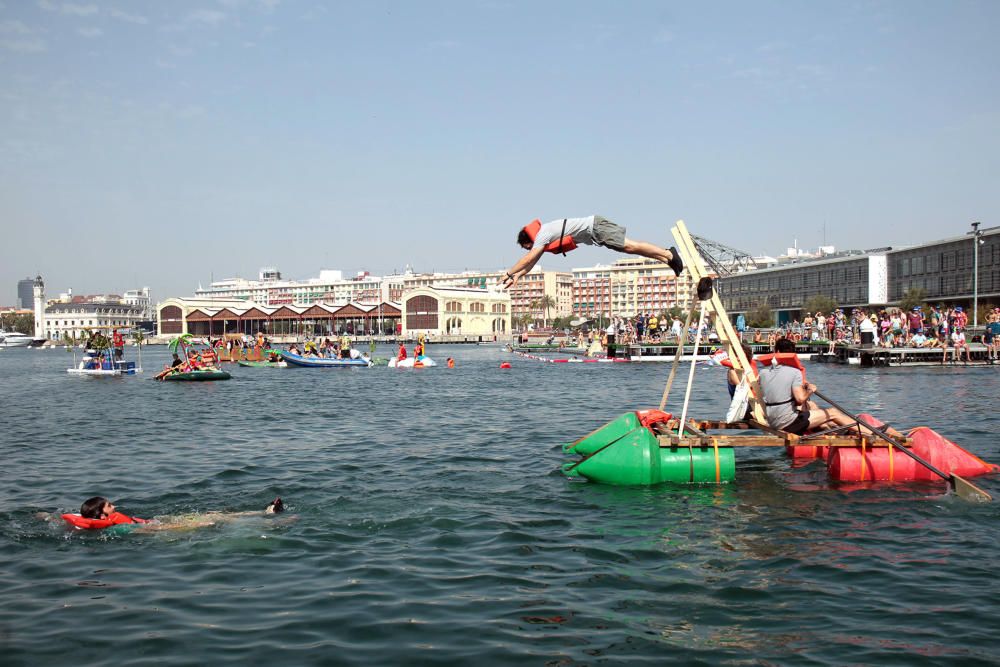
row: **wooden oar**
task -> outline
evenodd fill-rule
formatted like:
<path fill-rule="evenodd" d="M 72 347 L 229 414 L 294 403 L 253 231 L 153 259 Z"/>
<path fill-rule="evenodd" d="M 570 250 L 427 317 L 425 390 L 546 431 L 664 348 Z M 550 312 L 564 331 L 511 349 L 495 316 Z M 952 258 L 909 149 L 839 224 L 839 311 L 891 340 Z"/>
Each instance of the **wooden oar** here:
<path fill-rule="evenodd" d="M 988 502 L 993 499 L 989 494 L 958 475 L 944 472 L 906 447 L 900 444 L 882 429 L 862 421 L 856 416 L 848 412 L 828 397 L 818 391 L 814 391 L 813 393 L 852 419 L 858 424 L 868 429 L 897 449 L 947 481 L 951 489 L 961 498 L 972 501 Z"/>

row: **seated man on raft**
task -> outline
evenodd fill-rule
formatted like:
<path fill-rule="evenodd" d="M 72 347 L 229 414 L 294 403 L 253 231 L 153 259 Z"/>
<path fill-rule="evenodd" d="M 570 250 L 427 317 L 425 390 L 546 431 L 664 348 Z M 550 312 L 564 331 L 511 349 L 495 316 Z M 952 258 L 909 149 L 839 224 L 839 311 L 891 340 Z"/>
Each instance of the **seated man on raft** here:
<path fill-rule="evenodd" d="M 683 263 L 675 247 L 667 250 L 647 242 L 631 240 L 625 237 L 625 228 L 597 215 L 585 217 L 555 220 L 543 225 L 538 219 L 520 229 L 516 243 L 529 252 L 505 274 L 503 282 L 504 289 L 511 287 L 537 263 L 544 252 L 565 254 L 581 244 L 604 246 L 623 253 L 645 256 L 666 263 L 678 276 L 683 271 Z"/>
<path fill-rule="evenodd" d="M 779 364 L 765 364 L 757 371 L 767 423 L 772 428 L 797 435 L 804 435 L 807 431 L 832 429 L 838 426 L 852 426 L 857 422 L 835 408 L 821 408 L 809 397 L 819 389 L 816 385 L 805 381 L 804 372 L 795 367 Z M 795 354 L 795 343 L 787 338 L 779 338 L 774 347 L 776 354 Z M 904 435 L 886 426 L 885 431 L 892 437 L 902 440 Z M 870 430 L 861 426 L 862 433 L 871 434 Z"/>

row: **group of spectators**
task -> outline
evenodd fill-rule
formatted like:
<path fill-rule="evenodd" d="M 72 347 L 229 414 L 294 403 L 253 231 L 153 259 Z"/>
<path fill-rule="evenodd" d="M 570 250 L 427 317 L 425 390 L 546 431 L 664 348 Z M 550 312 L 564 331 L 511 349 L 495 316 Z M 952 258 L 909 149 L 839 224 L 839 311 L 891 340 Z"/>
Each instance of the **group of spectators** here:
<path fill-rule="evenodd" d="M 693 341 L 697 332 L 697 323 L 691 324 L 685 334 L 683 322 L 676 316 L 648 314 L 641 314 L 634 317 L 612 317 L 604 331 L 598 333 L 606 347 L 608 338 L 615 345 L 646 344 L 673 342 L 685 339 L 689 342 Z M 707 341 L 715 337 L 711 324 L 707 321 L 702 324 L 702 339 Z M 593 332 L 589 336 L 593 341 Z"/>
<path fill-rule="evenodd" d="M 788 327 L 771 331 L 766 341 L 771 346 L 779 338 L 787 338 L 793 342 L 806 341 L 828 342 L 828 353 L 833 353 L 837 345 L 856 345 L 870 342 L 874 347 L 889 348 L 936 348 L 946 352 L 951 347 L 953 360 L 964 352 L 966 361 L 970 360 L 969 341 L 966 332 L 970 318 L 961 306 L 932 306 L 925 310 L 917 305 L 908 312 L 893 308 L 876 310 L 854 309 L 848 314 L 839 308 L 828 316 L 821 312 L 806 315 L 801 322 L 796 318 Z M 1000 355 L 1000 308 L 994 308 L 988 315 L 982 341 L 987 348 L 989 359 L 996 360 Z M 763 332 L 748 330 L 744 337 L 758 343 L 765 342 Z"/>

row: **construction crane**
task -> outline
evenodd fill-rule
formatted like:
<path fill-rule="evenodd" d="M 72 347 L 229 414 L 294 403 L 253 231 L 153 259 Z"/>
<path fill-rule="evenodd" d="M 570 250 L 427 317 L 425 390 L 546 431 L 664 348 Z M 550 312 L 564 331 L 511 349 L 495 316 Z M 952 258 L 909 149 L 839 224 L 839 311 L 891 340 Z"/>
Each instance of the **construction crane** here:
<path fill-rule="evenodd" d="M 720 278 L 726 278 L 738 273 L 754 270 L 757 266 L 751 255 L 745 252 L 703 237 L 690 235 L 698 251 L 715 274 Z"/>

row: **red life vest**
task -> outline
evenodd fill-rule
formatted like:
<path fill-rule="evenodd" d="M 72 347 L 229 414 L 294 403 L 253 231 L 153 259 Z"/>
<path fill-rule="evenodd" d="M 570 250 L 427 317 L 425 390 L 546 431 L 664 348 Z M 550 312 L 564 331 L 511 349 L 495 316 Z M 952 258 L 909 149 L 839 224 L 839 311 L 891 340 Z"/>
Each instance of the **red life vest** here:
<path fill-rule="evenodd" d="M 114 332 L 113 337 L 113 343 L 114 347 L 124 347 L 124 339 L 123 335 L 117 332 Z"/>
<path fill-rule="evenodd" d="M 571 236 L 565 236 L 565 229 L 566 221 L 564 218 L 563 225 L 563 233 L 560 238 L 544 246 L 544 252 L 561 253 L 565 256 L 568 252 L 577 248 L 577 245 Z M 533 243 L 537 236 L 542 223 L 537 218 L 528 225 L 523 228 Z"/>
<path fill-rule="evenodd" d="M 754 360 L 763 367 L 767 367 L 773 363 L 798 369 L 801 372 L 803 383 L 806 383 L 806 370 L 799 359 L 796 353 L 767 353 L 769 354 L 757 355 Z"/>
<path fill-rule="evenodd" d="M 78 529 L 102 529 L 121 524 L 137 524 L 148 523 L 148 521 L 140 518 L 128 516 L 118 512 L 114 512 L 104 519 L 95 519 L 82 517 L 80 514 L 61 514 L 62 519 L 72 526 Z"/>
<path fill-rule="evenodd" d="M 655 424 L 668 422 L 672 418 L 672 414 L 655 409 L 639 410 L 636 413 L 642 426 L 651 429 Z"/>

